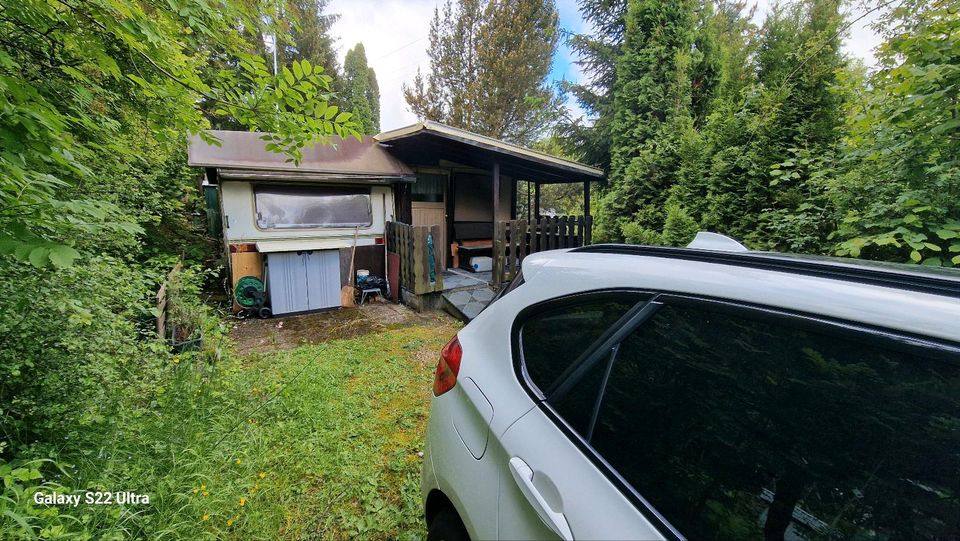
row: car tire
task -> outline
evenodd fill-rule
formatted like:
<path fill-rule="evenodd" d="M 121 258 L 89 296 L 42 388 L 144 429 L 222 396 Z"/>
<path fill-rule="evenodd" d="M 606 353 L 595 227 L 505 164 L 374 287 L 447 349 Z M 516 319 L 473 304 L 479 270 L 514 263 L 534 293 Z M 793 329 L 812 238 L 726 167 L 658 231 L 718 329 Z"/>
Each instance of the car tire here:
<path fill-rule="evenodd" d="M 431 523 L 428 530 L 427 541 L 470 541 L 470 538 L 460 518 L 454 509 L 448 507 L 441 510 Z"/>

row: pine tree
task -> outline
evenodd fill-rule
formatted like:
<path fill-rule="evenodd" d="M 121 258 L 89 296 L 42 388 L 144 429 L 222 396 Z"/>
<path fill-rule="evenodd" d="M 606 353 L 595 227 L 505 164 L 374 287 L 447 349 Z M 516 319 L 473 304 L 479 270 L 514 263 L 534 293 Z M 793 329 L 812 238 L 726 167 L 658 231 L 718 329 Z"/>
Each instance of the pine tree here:
<path fill-rule="evenodd" d="M 579 10 L 587 26 L 593 29 L 592 33 L 574 34 L 568 40 L 569 45 L 579 58 L 576 63 L 586 75 L 586 81 L 582 83 L 567 83 L 564 88 L 573 95 L 587 115 L 588 119 L 573 119 L 560 125 L 563 147 L 569 153 L 576 153 L 585 162 L 607 169 L 610 165 L 610 145 L 614 103 L 614 87 L 616 79 L 616 63 L 622 48 L 626 24 L 627 0 L 579 0 Z"/>
<path fill-rule="evenodd" d="M 372 69 L 368 67 L 364 48 L 362 43 L 358 43 L 355 47 L 347 52 L 344 62 L 343 91 L 341 108 L 354 114 L 353 118 L 359 125 L 363 134 L 375 134 L 379 132 L 379 90 L 370 86 L 377 83 Z"/>
<path fill-rule="evenodd" d="M 404 85 L 404 95 L 411 109 L 418 117 L 435 120 L 490 136 L 522 143 L 534 142 L 560 115 L 560 100 L 547 81 L 559 37 L 557 12 L 553 0 L 459 0 L 456 4 L 448 0 L 441 10 L 435 10 L 430 30 L 430 73 L 425 78 L 419 71 L 411 86 Z"/>
<path fill-rule="evenodd" d="M 372 123 L 373 129 L 371 133 L 379 133 L 380 129 L 380 94 L 378 81 L 374 70 L 371 66 L 368 70 L 368 80 L 367 99 L 371 107 Z"/>
<path fill-rule="evenodd" d="M 618 59 L 614 100 L 615 113 L 611 127 L 611 188 L 601 201 L 602 211 L 598 217 L 598 237 L 603 238 L 624 238 L 624 224 L 632 223 L 630 231 L 662 229 L 665 217 L 663 207 L 670 187 L 676 183 L 679 166 L 679 146 L 684 133 L 692 128 L 691 105 L 691 51 L 695 36 L 694 4 L 692 0 L 665 2 L 657 0 L 631 0 L 626 17 L 625 37 L 621 55 Z"/>
<path fill-rule="evenodd" d="M 716 230 L 764 247 L 776 247 L 784 235 L 772 234 L 770 224 L 797 208 L 809 197 L 806 172 L 796 168 L 776 180 L 770 174 L 777 164 L 789 163 L 800 153 L 827 157 L 837 148 L 843 116 L 841 95 L 837 90 L 837 73 L 847 65 L 840 51 L 839 27 L 842 22 L 838 0 L 807 0 L 801 3 L 777 7 L 768 17 L 760 31 L 756 51 L 756 81 L 738 97 L 732 96 L 718 108 L 706 130 L 711 156 L 708 207 L 702 221 Z"/>
<path fill-rule="evenodd" d="M 285 0 L 284 19 L 291 39 L 278 42 L 277 59 L 280 66 L 288 65 L 295 60 L 309 60 L 312 64 L 322 66 L 326 74 L 337 80 L 339 73 L 339 65 L 336 52 L 335 41 L 330 32 L 333 25 L 339 19 L 340 15 L 324 13 L 330 0 Z"/>

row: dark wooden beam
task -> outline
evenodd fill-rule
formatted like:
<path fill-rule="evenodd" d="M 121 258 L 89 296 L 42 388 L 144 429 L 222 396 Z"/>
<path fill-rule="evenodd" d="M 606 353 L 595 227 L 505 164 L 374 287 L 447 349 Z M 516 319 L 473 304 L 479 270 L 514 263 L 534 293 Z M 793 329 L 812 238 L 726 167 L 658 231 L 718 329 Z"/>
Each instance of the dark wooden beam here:
<path fill-rule="evenodd" d="M 590 181 L 585 181 L 583 185 L 584 187 L 584 213 L 585 221 L 588 225 L 585 227 L 586 231 L 584 233 L 584 244 L 590 245 L 592 238 L 592 225 L 589 225 L 591 213 L 590 206 Z"/>
<path fill-rule="evenodd" d="M 500 166 L 499 162 L 494 162 L 493 167 L 493 220 L 495 224 L 499 220 L 500 196 Z"/>
<path fill-rule="evenodd" d="M 534 218 L 539 219 L 541 213 L 540 208 L 541 193 L 540 189 L 540 185 L 539 181 L 534 183 L 535 188 L 534 203 Z"/>

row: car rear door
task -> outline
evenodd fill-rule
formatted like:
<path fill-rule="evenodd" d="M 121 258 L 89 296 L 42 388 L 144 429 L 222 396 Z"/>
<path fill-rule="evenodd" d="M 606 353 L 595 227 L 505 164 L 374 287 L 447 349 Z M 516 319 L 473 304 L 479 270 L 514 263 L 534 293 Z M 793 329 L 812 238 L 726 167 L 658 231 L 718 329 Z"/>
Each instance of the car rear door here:
<path fill-rule="evenodd" d="M 555 537 L 581 539 L 828 539 L 952 539 L 960 537 L 960 454 L 960 344 L 901 334 L 886 329 L 729 301 L 665 294 L 642 298 L 626 310 L 603 307 L 622 315 L 582 353 L 564 353 L 542 343 L 563 318 L 557 314 L 589 311 L 593 295 L 561 300 L 557 310 L 549 303 L 519 316 L 514 332 L 517 375 L 539 404 L 501 434 L 500 539 L 538 538 L 545 530 Z"/>
<path fill-rule="evenodd" d="M 499 539 L 664 539 L 648 516 L 639 509 L 596 464 L 596 458 L 584 453 L 576 442 L 579 437 L 573 426 L 587 423 L 604 376 L 602 369 L 583 378 L 576 387 L 576 403 L 565 407 L 566 419 L 541 400 L 553 390 L 555 384 L 567 377 L 574 362 L 616 338 L 615 329 L 622 328 L 625 322 L 644 318 L 650 295 L 634 292 L 605 292 L 562 299 L 538 305 L 521 313 L 514 329 L 514 351 L 525 356 L 527 362 L 517 365 L 534 397 L 541 405 L 532 409 L 511 425 L 497 440 L 496 459 L 500 462 Z"/>

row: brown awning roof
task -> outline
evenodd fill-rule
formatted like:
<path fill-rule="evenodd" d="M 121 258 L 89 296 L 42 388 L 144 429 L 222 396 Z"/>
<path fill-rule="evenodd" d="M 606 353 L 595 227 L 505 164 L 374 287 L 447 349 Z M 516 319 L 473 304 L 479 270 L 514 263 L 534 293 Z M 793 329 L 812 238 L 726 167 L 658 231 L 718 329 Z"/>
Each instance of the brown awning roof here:
<path fill-rule="evenodd" d="M 441 160 L 487 169 L 491 168 L 494 162 L 499 163 L 502 172 L 517 179 L 549 183 L 602 181 L 606 178 L 603 170 L 565 159 L 429 120 L 425 120 L 406 127 L 378 134 L 375 139 L 389 146 L 390 152 L 411 165 L 435 165 Z"/>
<path fill-rule="evenodd" d="M 331 137 L 328 144 L 319 144 L 311 148 L 303 148 L 303 160 L 297 166 L 284 154 L 270 152 L 265 149 L 266 142 L 260 139 L 262 134 L 257 132 L 211 130 L 207 132 L 221 142 L 220 146 L 208 144 L 197 135 L 190 136 L 188 151 L 188 165 L 197 167 L 216 168 L 220 179 L 289 180 L 324 180 L 351 179 L 356 181 L 381 182 L 414 181 L 414 172 L 398 159 L 387 152 L 373 137 L 364 136 L 362 141 L 352 138 Z"/>

